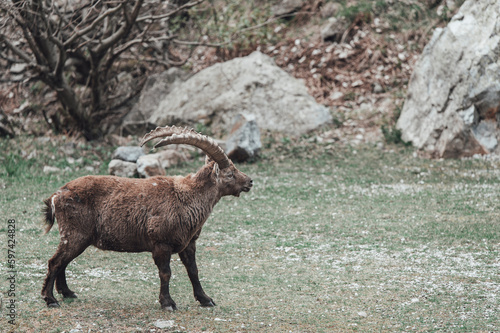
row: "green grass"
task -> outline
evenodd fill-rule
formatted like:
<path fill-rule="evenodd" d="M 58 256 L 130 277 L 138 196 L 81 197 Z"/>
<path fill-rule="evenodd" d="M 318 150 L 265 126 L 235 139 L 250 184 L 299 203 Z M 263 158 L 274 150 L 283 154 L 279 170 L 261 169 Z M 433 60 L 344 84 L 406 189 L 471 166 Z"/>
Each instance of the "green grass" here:
<path fill-rule="evenodd" d="M 60 309 L 47 309 L 39 294 L 46 270 L 47 261 L 53 254 L 60 238 L 55 228 L 48 235 L 42 235 L 40 207 L 43 200 L 67 181 L 87 173 L 83 168 L 45 176 L 41 171 L 44 165 L 64 165 L 64 158 L 55 145 L 16 148 L 23 143 L 2 141 L 0 145 L 4 153 L 0 158 L 14 160 L 21 165 L 18 172 L 3 162 L 0 166 L 0 241 L 3 245 L 0 260 L 4 306 L 7 298 L 6 267 L 7 218 L 16 218 L 16 250 L 18 275 L 16 300 L 18 305 L 17 332 L 66 332 L 81 327 L 81 332 L 160 332 L 153 324 L 159 319 L 174 320 L 174 327 L 163 331 L 192 332 L 374 332 L 487 332 L 499 330 L 500 281 L 499 162 L 480 160 L 430 160 L 413 157 L 412 150 L 405 148 L 383 151 L 370 147 L 328 149 L 321 147 L 311 152 L 308 147 L 282 148 L 283 159 L 269 159 L 238 167 L 254 178 L 255 188 L 238 198 L 222 198 L 204 228 L 198 243 L 198 264 L 205 291 L 219 304 L 212 309 L 200 308 L 194 299 L 187 275 L 177 256 L 172 259 L 171 295 L 180 309 L 176 313 L 162 312 L 158 303 L 159 281 L 157 270 L 149 253 L 132 254 L 109 252 L 89 248 L 68 267 L 68 283 L 80 297 L 73 301 L 62 301 Z M 95 173 L 103 173 L 110 153 L 104 149 L 96 153 L 91 146 L 84 146 L 74 154 L 102 164 Z M 169 174 L 185 174 L 196 171 L 202 161 L 196 161 L 172 170 Z M 33 162 L 22 158 L 21 151 L 37 148 L 41 151 Z M 0 328 L 9 327 L 3 308 Z"/>

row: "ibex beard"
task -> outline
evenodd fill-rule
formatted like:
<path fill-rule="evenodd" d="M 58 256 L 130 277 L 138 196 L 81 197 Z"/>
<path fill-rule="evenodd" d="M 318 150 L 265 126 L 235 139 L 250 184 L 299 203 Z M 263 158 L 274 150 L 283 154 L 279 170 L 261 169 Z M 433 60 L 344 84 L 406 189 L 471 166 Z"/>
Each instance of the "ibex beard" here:
<path fill-rule="evenodd" d="M 54 255 L 48 262 L 48 272 L 42 288 L 41 294 L 48 307 L 60 307 L 53 293 L 54 284 L 58 292 L 65 298 L 76 298 L 75 294 L 67 285 L 65 271 L 69 263 L 91 245 L 103 250 L 126 252 L 151 252 L 154 261 L 158 268 L 161 283 L 159 301 L 163 309 L 176 310 L 176 305 L 169 293 L 169 281 L 171 276 L 170 261 L 172 254 L 177 253 L 185 267 L 192 285 L 195 299 L 203 306 L 214 306 L 215 302 L 204 292 L 199 280 L 195 255 L 196 243 L 204 223 L 221 197 L 230 195 L 237 196 L 250 190 L 253 184 L 252 179 L 237 169 L 221 148 L 211 139 L 190 129 L 172 126 L 157 128 L 144 136 L 140 145 L 157 138 L 163 138 L 154 147 L 159 147 L 171 144 L 188 144 L 202 149 L 207 155 L 205 165 L 195 174 L 171 177 L 161 176 L 145 179 L 133 179 L 110 176 L 87 176 L 76 179 L 66 184 L 45 201 L 45 217 L 48 233 L 57 219 L 60 236 L 60 242 Z"/>

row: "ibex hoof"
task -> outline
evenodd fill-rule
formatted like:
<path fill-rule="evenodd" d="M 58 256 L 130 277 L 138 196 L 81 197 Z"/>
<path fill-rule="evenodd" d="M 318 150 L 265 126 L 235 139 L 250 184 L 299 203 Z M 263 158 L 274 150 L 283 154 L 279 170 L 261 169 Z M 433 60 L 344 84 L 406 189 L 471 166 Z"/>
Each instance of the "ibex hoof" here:
<path fill-rule="evenodd" d="M 63 297 L 66 298 L 70 298 L 75 299 L 73 298 L 78 298 L 76 294 L 72 292 L 70 293 L 63 293 Z"/>
<path fill-rule="evenodd" d="M 172 306 L 162 306 L 162 308 L 163 310 L 172 312 L 176 310 L 176 308 Z"/>
<path fill-rule="evenodd" d="M 177 308 L 175 304 L 164 304 L 166 305 L 161 305 L 162 309 L 163 310 L 172 312 L 177 310 Z"/>
<path fill-rule="evenodd" d="M 216 306 L 215 302 L 212 300 L 209 301 L 205 303 L 201 303 L 200 306 L 205 307 L 212 307 Z"/>
<path fill-rule="evenodd" d="M 60 307 L 59 303 L 55 302 L 56 303 L 49 303 L 46 305 L 50 308 L 58 308 Z"/>

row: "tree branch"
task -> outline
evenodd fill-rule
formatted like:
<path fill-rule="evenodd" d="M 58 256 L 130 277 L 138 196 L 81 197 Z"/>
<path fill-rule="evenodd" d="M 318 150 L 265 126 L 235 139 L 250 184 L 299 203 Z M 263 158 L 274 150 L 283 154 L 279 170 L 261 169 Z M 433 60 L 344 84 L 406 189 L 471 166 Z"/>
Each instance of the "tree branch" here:
<path fill-rule="evenodd" d="M 225 45 L 227 45 L 233 41 L 234 39 L 231 38 L 231 39 L 224 42 L 218 43 L 197 42 L 190 41 L 186 41 L 175 39 L 172 40 L 173 43 L 181 45 L 192 46 L 198 46 L 217 47 L 221 47 Z"/>
<path fill-rule="evenodd" d="M 19 48 L 12 44 L 9 40 L 4 34 L 0 34 L 0 41 L 3 41 L 10 50 L 19 57 L 25 62 L 29 64 L 34 64 L 33 59 L 30 58 L 28 54 L 23 51 Z"/>
<path fill-rule="evenodd" d="M 98 24 L 107 17 L 117 12 L 121 9 L 122 5 L 120 5 L 115 7 L 108 10 L 99 16 L 88 26 L 82 29 L 77 31 L 64 42 L 64 46 L 66 47 L 73 43 L 75 40 L 84 35 L 85 35 L 95 29 Z M 78 26 L 74 28 L 78 30 Z"/>
<path fill-rule="evenodd" d="M 205 1 L 206 0 L 197 0 L 197 1 L 190 3 L 185 4 L 179 7 L 172 11 L 162 15 L 153 16 L 153 15 L 141 17 L 137 18 L 137 22 L 141 22 L 149 20 L 154 21 L 159 20 L 170 17 L 175 14 L 185 9 L 193 7 Z"/>
<path fill-rule="evenodd" d="M 136 20 L 144 0 L 138 0 L 135 5 L 133 9 L 129 19 L 126 20 L 124 25 L 123 25 L 113 34 L 109 37 L 101 41 L 101 42 L 93 52 L 97 54 L 101 54 L 105 52 L 110 48 L 117 42 L 122 38 L 129 34 L 131 28 Z M 122 5 L 122 6 L 126 14 L 126 6 Z"/>

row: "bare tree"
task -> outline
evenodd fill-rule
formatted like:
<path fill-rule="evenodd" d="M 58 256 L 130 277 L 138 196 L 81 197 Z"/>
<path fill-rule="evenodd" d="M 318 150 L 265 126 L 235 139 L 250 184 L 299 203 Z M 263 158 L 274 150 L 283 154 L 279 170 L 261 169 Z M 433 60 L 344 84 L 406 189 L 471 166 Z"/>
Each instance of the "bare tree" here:
<path fill-rule="evenodd" d="M 139 0 L 134 1 L 120 0 L 14 0 L 0 2 L 0 56 L 12 63 L 26 63 L 35 79 L 40 80 L 56 92 L 57 98 L 64 110 L 87 139 L 91 140 L 99 137 L 103 134 L 101 125 L 105 119 L 137 93 L 139 89 L 126 92 L 120 91 L 115 77 L 120 71 L 117 65 L 120 61 L 132 61 L 135 66 L 140 61 L 153 61 L 166 67 L 182 64 L 184 60 L 173 55 L 171 45 L 176 43 L 181 44 L 169 22 L 186 10 L 200 4 L 205 0 L 176 1 L 172 6 L 169 1 Z"/>

